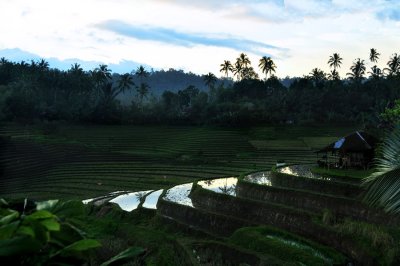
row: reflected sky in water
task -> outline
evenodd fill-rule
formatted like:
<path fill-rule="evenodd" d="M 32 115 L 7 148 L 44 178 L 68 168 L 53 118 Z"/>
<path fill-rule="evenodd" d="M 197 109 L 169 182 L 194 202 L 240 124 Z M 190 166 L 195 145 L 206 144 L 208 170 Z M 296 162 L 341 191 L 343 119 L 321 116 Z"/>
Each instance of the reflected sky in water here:
<path fill-rule="evenodd" d="M 157 207 L 157 203 L 159 198 L 163 191 L 163 189 L 159 190 L 158 190 L 151 193 L 147 196 L 146 197 L 144 204 L 142 206 L 145 208 L 152 209 L 156 209 Z"/>
<path fill-rule="evenodd" d="M 133 210 L 137 208 L 138 207 L 140 203 L 148 193 L 152 192 L 152 190 L 147 190 L 149 191 L 145 191 L 129 193 L 117 196 L 117 197 L 109 201 L 118 204 L 122 210 L 128 211 L 128 212 Z"/>
<path fill-rule="evenodd" d="M 112 198 L 113 198 L 118 195 L 121 194 L 129 193 L 131 191 L 113 191 L 115 192 L 111 192 L 103 196 L 93 198 L 82 200 L 83 205 L 84 204 L 87 204 L 91 202 L 103 202 L 103 203 L 107 201 Z"/>
<path fill-rule="evenodd" d="M 188 206 L 193 207 L 192 201 L 189 197 L 189 195 L 193 185 L 193 183 L 186 183 L 188 184 L 184 184 L 176 186 L 168 190 L 167 191 L 163 199 L 169 201 Z"/>
<path fill-rule="evenodd" d="M 219 193 L 221 193 L 229 195 L 236 196 L 236 186 L 238 179 L 234 177 L 231 177 L 227 178 L 222 178 L 218 179 L 210 180 L 199 181 L 197 184 L 206 189 Z"/>
<path fill-rule="evenodd" d="M 272 186 L 270 175 L 270 172 L 259 172 L 246 176 L 244 179 L 244 180 L 250 182 L 262 185 Z"/>
<path fill-rule="evenodd" d="M 330 181 L 331 179 L 332 178 L 322 176 L 317 174 L 312 173 L 310 168 L 309 166 L 301 165 L 292 165 L 294 166 L 289 166 L 277 169 L 277 172 L 296 176 L 309 178 L 313 179 L 317 179 Z"/>

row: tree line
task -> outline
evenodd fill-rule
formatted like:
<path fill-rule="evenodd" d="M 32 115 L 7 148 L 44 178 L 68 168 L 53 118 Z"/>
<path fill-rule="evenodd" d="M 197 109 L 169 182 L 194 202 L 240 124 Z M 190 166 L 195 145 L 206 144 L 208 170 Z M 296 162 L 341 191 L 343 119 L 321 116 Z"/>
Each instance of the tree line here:
<path fill-rule="evenodd" d="M 298 124 L 317 123 L 360 123 L 376 125 L 397 120 L 400 95 L 400 56 L 394 53 L 390 58 L 385 69 L 380 69 L 376 64 L 381 56 L 374 47 L 370 51 L 369 60 L 375 64 L 367 73 L 365 61 L 359 58 L 355 60 L 345 78 L 341 78 L 338 72 L 343 60 L 338 52 L 331 55 L 327 62 L 331 70 L 328 74 L 318 68 L 312 69 L 310 73 L 299 78 L 292 78 L 289 86 L 274 75 L 277 67 L 271 57 L 263 56 L 257 63 L 261 73 L 266 75 L 261 80 L 246 53 L 241 53 L 233 64 L 227 59 L 219 66 L 224 78 L 218 79 L 212 72 L 202 76 L 206 90 L 194 85 L 189 85 L 177 90 L 165 89 L 162 93 L 154 94 L 148 80 L 155 74 L 141 66 L 130 73 L 121 74 L 113 74 L 106 64 L 86 72 L 76 63 L 67 71 L 51 68 L 45 60 L 26 62 L 11 62 L 4 58 L 0 59 L 0 120 L 28 123 L 39 121 L 57 121 L 126 124 L 180 124 L 244 126 L 262 124 L 294 123 Z M 120 104 L 129 92 L 134 97 L 130 104 Z"/>

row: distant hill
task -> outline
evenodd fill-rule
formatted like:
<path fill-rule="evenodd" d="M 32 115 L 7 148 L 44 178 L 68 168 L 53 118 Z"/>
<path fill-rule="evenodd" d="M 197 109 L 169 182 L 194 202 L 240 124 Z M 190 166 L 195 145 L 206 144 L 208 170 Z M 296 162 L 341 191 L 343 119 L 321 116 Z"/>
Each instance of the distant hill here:
<path fill-rule="evenodd" d="M 48 62 L 51 68 L 57 68 L 61 70 L 68 70 L 71 66 L 73 64 L 77 63 L 86 71 L 92 70 L 98 66 L 104 63 L 97 61 L 86 61 L 74 58 L 71 58 L 63 60 L 56 58 L 47 58 L 16 48 L 12 49 L 6 49 L 0 50 L 0 58 L 3 57 L 10 61 L 17 62 L 25 61 L 30 64 L 31 60 L 37 61 L 43 58 Z M 139 62 L 129 61 L 124 60 L 116 64 L 108 64 L 109 69 L 110 69 L 115 73 L 123 73 L 130 72 L 135 69 L 139 66 L 142 65 L 149 69 L 152 67 L 150 66 Z"/>
<path fill-rule="evenodd" d="M 150 93 L 157 97 L 159 97 L 164 91 L 168 90 L 173 92 L 177 92 L 186 88 L 191 85 L 195 86 L 197 88 L 202 91 L 208 91 L 208 88 L 205 84 L 203 77 L 200 75 L 195 74 L 191 72 L 187 73 L 182 70 L 176 70 L 172 68 L 168 70 L 150 71 L 148 77 L 143 78 L 143 82 L 147 83 L 150 87 L 149 92 Z M 136 92 L 135 90 L 132 90 L 118 97 L 122 103 L 127 104 L 131 102 L 134 97 Z M 216 87 L 223 83 L 226 86 L 233 84 L 233 81 L 229 79 L 218 79 L 216 83 Z M 134 75 L 133 80 L 136 85 L 138 85 L 142 82 L 140 77 Z"/>
<path fill-rule="evenodd" d="M 191 72 L 187 73 L 182 70 L 168 69 L 170 70 L 154 70 L 151 66 L 136 62 L 124 60 L 117 64 L 109 64 L 108 67 L 114 73 L 114 77 L 117 79 L 119 74 L 135 72 L 140 65 L 143 65 L 148 72 L 149 70 L 149 76 L 142 80 L 150 86 L 149 93 L 150 93 L 157 97 L 167 90 L 174 92 L 184 89 L 191 85 L 203 91 L 209 90 L 205 84 L 202 76 Z M 77 59 L 68 59 L 62 60 L 55 58 L 44 58 L 49 64 L 51 68 L 57 68 L 61 70 L 69 70 L 73 64 L 77 63 L 86 71 L 92 70 L 99 66 L 103 62 L 91 61 L 85 61 Z M 3 57 L 10 61 L 17 62 L 24 61 L 28 63 L 42 59 L 41 56 L 16 48 L 12 49 L 6 49 L 0 50 L 0 58 Z M 135 95 L 135 90 L 132 90 L 118 97 L 123 104 L 130 104 Z M 231 80 L 223 79 L 218 79 L 216 86 L 222 83 L 229 85 L 234 82 Z M 137 86 L 141 83 L 141 79 L 133 74 L 133 80 Z"/>

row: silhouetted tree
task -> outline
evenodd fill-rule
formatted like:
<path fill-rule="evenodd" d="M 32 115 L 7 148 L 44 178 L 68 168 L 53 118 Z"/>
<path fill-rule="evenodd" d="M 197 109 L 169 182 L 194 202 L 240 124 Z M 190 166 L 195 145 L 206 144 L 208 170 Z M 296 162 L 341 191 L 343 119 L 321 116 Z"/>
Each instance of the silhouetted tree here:
<path fill-rule="evenodd" d="M 260 59 L 259 63 L 259 67 L 262 72 L 266 74 L 266 80 L 268 76 L 268 74 L 270 74 L 272 75 L 272 72 L 275 72 L 276 66 L 272 59 L 269 57 L 264 56 Z"/>
<path fill-rule="evenodd" d="M 225 74 L 228 79 L 228 76 L 229 72 L 233 72 L 233 67 L 230 61 L 226 60 L 223 61 L 225 62 L 220 65 L 221 67 L 220 71 L 221 73 L 225 73 Z"/>
<path fill-rule="evenodd" d="M 357 82 L 360 82 L 363 78 L 366 69 L 364 61 L 359 58 L 353 63 L 353 64 L 350 68 L 351 72 L 347 73 L 347 74 L 350 78 L 351 79 Z"/>

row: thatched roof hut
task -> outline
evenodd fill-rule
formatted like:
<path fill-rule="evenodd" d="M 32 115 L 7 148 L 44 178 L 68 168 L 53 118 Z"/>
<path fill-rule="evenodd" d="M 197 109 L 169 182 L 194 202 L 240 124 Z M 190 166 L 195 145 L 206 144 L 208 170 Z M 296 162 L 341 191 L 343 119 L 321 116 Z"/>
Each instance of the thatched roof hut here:
<path fill-rule="evenodd" d="M 374 156 L 374 152 L 377 144 L 377 139 L 370 135 L 362 131 L 357 131 L 340 139 L 334 142 L 323 148 L 316 153 L 321 154 L 325 154 L 322 159 L 318 161 L 319 165 L 324 164 L 328 166 L 341 167 L 339 168 L 355 167 L 359 167 L 368 168 L 370 165 Z"/>

